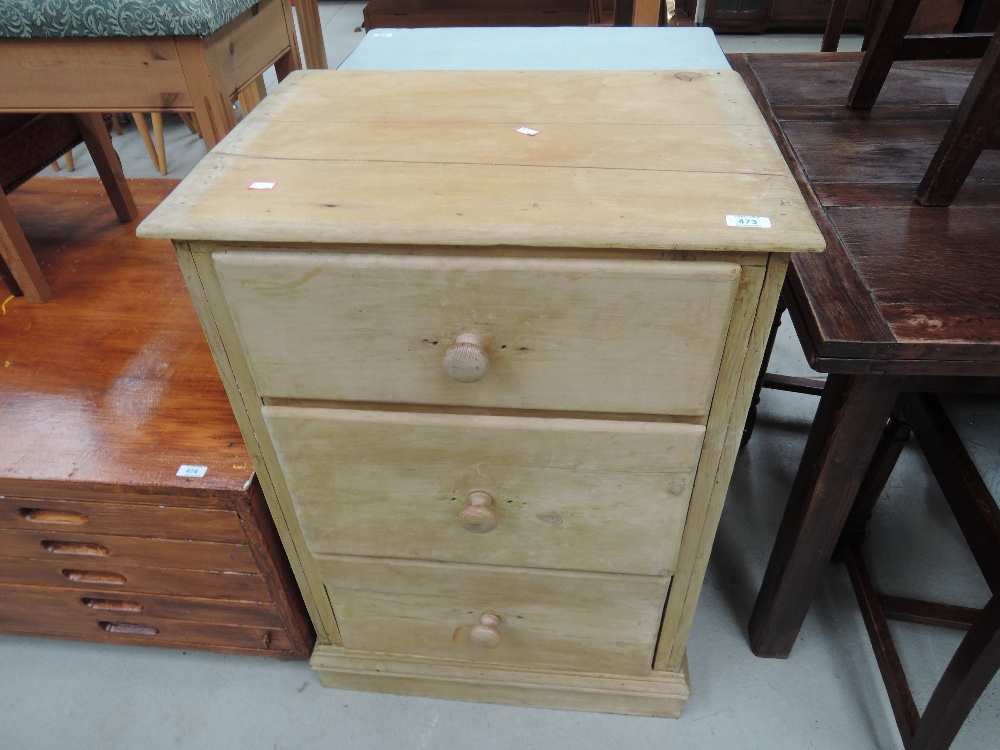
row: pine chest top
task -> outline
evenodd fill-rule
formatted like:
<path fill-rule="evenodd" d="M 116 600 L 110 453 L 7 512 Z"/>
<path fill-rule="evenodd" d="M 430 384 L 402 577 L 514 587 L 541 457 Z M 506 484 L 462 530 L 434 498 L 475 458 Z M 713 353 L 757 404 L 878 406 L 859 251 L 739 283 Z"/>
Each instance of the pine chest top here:
<path fill-rule="evenodd" d="M 489 72 L 310 71 L 293 74 L 209 154 L 139 229 L 139 236 L 231 242 L 460 246 L 508 246 L 612 249 L 780 252 L 821 250 L 824 242 L 768 129 L 739 75 L 733 71 Z"/>

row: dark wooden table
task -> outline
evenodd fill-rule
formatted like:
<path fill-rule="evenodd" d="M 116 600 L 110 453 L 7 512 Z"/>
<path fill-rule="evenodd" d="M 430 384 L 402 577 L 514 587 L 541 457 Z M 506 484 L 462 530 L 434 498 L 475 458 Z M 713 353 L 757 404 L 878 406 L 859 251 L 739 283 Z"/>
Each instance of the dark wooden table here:
<path fill-rule="evenodd" d="M 985 152 L 952 208 L 925 208 L 913 203 L 914 193 L 975 68 L 976 61 L 897 62 L 873 111 L 848 111 L 845 104 L 861 54 L 762 54 L 730 56 L 731 64 L 744 76 L 788 161 L 827 240 L 826 253 L 793 258 L 783 295 L 807 359 L 814 369 L 829 374 L 750 622 L 751 647 L 758 656 L 785 657 L 789 654 L 900 392 L 913 390 L 992 389 L 1000 372 L 1000 166 L 999 153 Z"/>

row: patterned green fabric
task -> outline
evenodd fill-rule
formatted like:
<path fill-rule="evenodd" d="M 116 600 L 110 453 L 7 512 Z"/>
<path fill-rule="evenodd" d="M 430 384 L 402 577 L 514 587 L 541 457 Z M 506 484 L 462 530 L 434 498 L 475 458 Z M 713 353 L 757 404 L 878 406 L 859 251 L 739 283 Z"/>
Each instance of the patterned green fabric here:
<path fill-rule="evenodd" d="M 259 0 L 0 0 L 0 37 L 113 37 L 206 36 L 254 5 Z"/>

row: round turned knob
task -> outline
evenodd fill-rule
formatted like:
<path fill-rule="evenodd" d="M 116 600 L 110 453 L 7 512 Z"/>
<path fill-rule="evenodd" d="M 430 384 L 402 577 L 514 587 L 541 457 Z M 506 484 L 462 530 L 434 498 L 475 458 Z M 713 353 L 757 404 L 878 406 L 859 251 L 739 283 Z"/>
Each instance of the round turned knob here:
<path fill-rule="evenodd" d="M 498 628 L 501 620 L 500 616 L 496 613 L 491 611 L 487 611 L 482 613 L 479 624 L 473 627 L 470 633 L 470 638 L 474 644 L 483 648 L 492 649 L 501 646 L 502 636 Z"/>
<path fill-rule="evenodd" d="M 477 382 L 486 376 L 489 365 L 489 360 L 483 339 L 476 334 L 464 333 L 456 337 L 455 341 L 445 352 L 443 360 L 443 367 L 448 376 L 459 382 L 468 383 Z"/>
<path fill-rule="evenodd" d="M 498 525 L 499 516 L 494 507 L 494 500 L 488 493 L 478 491 L 468 494 L 468 504 L 459 514 L 460 523 L 466 530 L 476 533 L 485 533 L 493 530 Z"/>

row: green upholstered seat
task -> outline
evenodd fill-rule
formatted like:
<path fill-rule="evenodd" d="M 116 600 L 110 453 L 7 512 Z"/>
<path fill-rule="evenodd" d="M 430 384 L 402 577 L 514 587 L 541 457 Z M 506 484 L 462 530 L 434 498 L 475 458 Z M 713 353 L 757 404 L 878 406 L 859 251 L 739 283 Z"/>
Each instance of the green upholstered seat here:
<path fill-rule="evenodd" d="M 254 5 L 259 0 L 1 0 L 0 5 L 0 38 L 98 37 L 126 37 L 207 36 Z"/>

